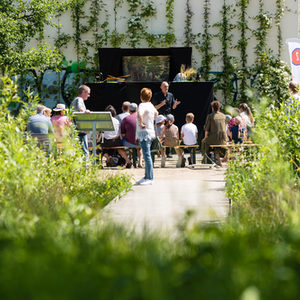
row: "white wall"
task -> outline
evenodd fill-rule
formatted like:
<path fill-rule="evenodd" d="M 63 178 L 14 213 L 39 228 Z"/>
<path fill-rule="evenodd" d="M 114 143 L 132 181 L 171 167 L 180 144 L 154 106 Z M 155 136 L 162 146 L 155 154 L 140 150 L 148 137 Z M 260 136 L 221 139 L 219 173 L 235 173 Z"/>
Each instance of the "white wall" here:
<path fill-rule="evenodd" d="M 283 42 L 288 38 L 298 36 L 298 0 L 286 0 L 286 9 L 282 21 L 282 30 Z M 177 41 L 175 46 L 183 46 L 184 40 L 185 10 L 186 0 L 176 0 L 174 12 L 174 27 Z M 153 0 L 157 8 L 157 15 L 148 24 L 148 31 L 152 33 L 166 33 L 165 0 Z M 203 6 L 204 0 L 191 0 L 191 4 L 194 15 L 192 19 L 192 23 L 193 33 L 203 32 Z M 127 25 L 127 20 L 129 16 L 127 12 L 128 7 L 126 3 L 118 10 L 117 30 L 121 33 L 126 33 Z M 223 4 L 223 0 L 211 0 L 211 14 L 210 18 L 211 24 L 221 21 L 220 11 Z M 74 33 L 69 12 L 63 15 L 59 20 L 62 25 L 61 31 L 70 34 Z M 277 54 L 276 29 L 273 22 L 273 26 L 268 35 L 268 46 Z M 103 0 L 107 5 L 109 16 L 109 26 L 110 30 L 114 30 L 114 25 L 113 0 Z M 70 42 L 67 48 L 62 50 L 68 60 L 76 61 L 76 55 L 73 42 Z M 249 40 L 248 53 L 248 64 L 252 65 L 255 58 L 253 53 L 253 49 L 256 45 L 256 41 L 253 37 Z M 250 0 L 248 11 L 249 16 L 253 17 L 257 15 L 258 11 L 258 0 Z M 265 0 L 265 9 L 273 15 L 276 9 L 276 0 Z M 58 33 L 56 29 L 47 29 L 45 35 L 51 44 Z M 193 49 L 193 58 L 194 66 L 197 67 L 201 65 L 201 54 L 195 49 Z M 220 55 L 213 61 L 212 69 L 215 71 L 222 69 L 222 63 Z M 215 38 L 213 41 L 213 53 L 220 54 L 221 46 L 219 41 Z M 286 45 L 284 43 L 282 59 L 288 62 L 289 57 Z M 255 21 L 250 19 L 249 24 L 250 28 L 255 29 L 257 28 Z M 87 40 L 92 38 L 91 32 L 82 36 L 83 40 Z M 232 48 L 231 53 L 239 59 L 239 53 Z M 239 33 L 235 30 L 234 37 L 235 44 L 239 37 Z M 232 4 L 235 8 L 236 0 L 227 0 L 227 4 Z M 89 14 L 88 6 L 91 4 L 88 2 L 85 13 Z M 148 47 L 144 41 L 139 47 Z M 104 20 L 103 12 L 99 17 L 102 20 Z M 213 28 L 211 33 L 216 33 L 217 29 Z M 124 47 L 128 47 L 128 45 L 121 45 Z"/>

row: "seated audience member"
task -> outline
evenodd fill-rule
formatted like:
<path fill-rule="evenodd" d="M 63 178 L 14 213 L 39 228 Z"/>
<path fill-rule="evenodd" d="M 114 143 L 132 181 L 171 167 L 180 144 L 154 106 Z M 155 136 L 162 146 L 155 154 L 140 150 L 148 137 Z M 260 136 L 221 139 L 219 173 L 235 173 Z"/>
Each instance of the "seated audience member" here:
<path fill-rule="evenodd" d="M 231 127 L 236 125 L 237 122 L 239 123 L 240 139 L 241 137 L 242 141 L 246 141 L 247 139 L 247 126 L 245 120 L 240 116 L 240 112 L 239 108 L 234 108 L 233 113 L 232 112 L 233 117 L 229 120 L 228 125 L 229 140 L 231 141 L 232 140 L 231 135 Z M 235 119 L 239 116 L 238 121 Z"/>
<path fill-rule="evenodd" d="M 122 108 L 122 113 L 117 115 L 116 117 L 117 119 L 120 123 L 121 125 L 122 120 L 126 117 L 130 115 L 129 108 L 130 102 L 126 101 L 124 103 L 123 101 Z"/>
<path fill-rule="evenodd" d="M 241 127 L 242 119 L 240 116 L 238 116 L 234 118 L 233 119 L 232 125 L 229 130 L 230 131 L 229 135 L 230 139 L 231 140 L 236 144 L 242 143 L 243 141 L 243 130 L 245 130 Z"/>
<path fill-rule="evenodd" d="M 220 112 L 221 104 L 219 101 L 212 101 L 211 104 L 212 110 L 213 112 L 207 116 L 206 122 L 204 127 L 205 135 L 202 141 L 202 147 L 203 145 L 202 151 L 204 159 L 204 162 L 206 162 L 205 155 L 208 156 L 210 152 L 209 145 L 226 145 L 227 138 L 225 128 L 225 122 L 226 118 L 224 114 Z M 225 152 L 223 147 L 221 147 L 216 149 L 216 164 L 222 167 L 220 156 L 220 152 Z"/>
<path fill-rule="evenodd" d="M 186 124 L 183 125 L 181 129 L 181 138 L 183 142 L 184 145 L 195 145 L 197 144 L 198 136 L 198 130 L 196 125 L 194 123 L 193 125 L 194 118 L 194 114 L 192 113 L 188 113 L 186 116 Z M 192 165 L 192 160 L 191 155 L 188 159 L 190 165 L 191 163 Z M 184 151 L 189 152 L 188 148 Z"/>
<path fill-rule="evenodd" d="M 45 111 L 46 107 L 42 105 L 38 105 L 36 110 L 36 114 L 32 116 L 30 116 L 28 121 L 27 130 L 32 135 L 38 138 L 38 147 L 39 147 L 47 151 L 49 150 L 50 144 L 50 140 L 48 135 L 53 133 L 53 127 L 49 118 L 45 115 Z"/>
<path fill-rule="evenodd" d="M 163 146 L 172 147 L 178 146 L 179 144 L 179 132 L 178 128 L 174 123 L 175 120 L 173 115 L 169 113 L 166 117 L 166 122 L 162 130 L 161 135 L 161 139 Z M 178 160 L 176 166 L 177 167 L 179 168 L 185 165 L 182 157 L 183 153 L 184 152 L 180 149 L 178 148 L 174 148 L 178 156 Z M 163 148 L 162 153 L 161 167 L 165 167 L 166 153 L 165 148 Z"/>
<path fill-rule="evenodd" d="M 141 153 L 142 153 L 137 140 L 136 139 L 136 135 L 137 115 L 137 107 L 138 107 L 136 103 L 131 103 L 129 106 L 129 111 L 130 115 L 124 118 L 121 123 L 121 133 L 123 140 L 123 145 L 130 148 L 136 148 L 138 147 L 137 151 L 138 157 L 138 167 L 142 167 L 141 160 Z"/>
<path fill-rule="evenodd" d="M 155 122 L 155 129 L 156 137 L 160 138 L 161 137 L 161 133 L 163 129 L 166 119 L 167 118 L 163 115 L 158 115 L 158 116 Z"/>
<path fill-rule="evenodd" d="M 242 103 L 239 105 L 239 109 L 240 115 L 243 120 L 246 124 L 247 133 L 248 135 L 251 134 L 251 131 L 254 125 L 254 119 L 250 108 L 246 103 Z"/>
<path fill-rule="evenodd" d="M 52 133 L 53 133 L 53 127 L 49 118 L 46 114 L 45 110 L 48 108 L 43 105 L 38 105 L 36 110 L 36 114 L 30 117 L 29 118 L 28 122 L 27 129 L 31 134 L 41 134 L 46 135 Z"/>
<path fill-rule="evenodd" d="M 70 126 L 70 121 L 69 117 L 65 116 L 66 109 L 64 104 L 57 104 L 57 106 L 53 109 L 54 115 L 51 119 L 51 122 L 53 126 L 55 135 L 56 142 L 62 142 L 66 136 L 67 135 L 66 128 L 69 128 Z"/>
<path fill-rule="evenodd" d="M 225 128 L 227 136 L 227 141 L 229 142 L 231 140 L 230 136 L 229 123 L 232 118 L 230 115 L 226 115 L 225 126 Z"/>
<path fill-rule="evenodd" d="M 51 118 L 52 110 L 50 108 L 46 107 L 45 106 L 44 112 L 43 112 L 45 116 L 49 118 L 50 119 Z"/>
<path fill-rule="evenodd" d="M 121 141 L 120 134 L 120 124 L 118 120 L 116 118 L 116 113 L 115 108 L 111 105 L 110 105 L 105 108 L 105 111 L 107 111 L 111 112 L 113 124 L 115 130 L 113 131 L 104 131 L 104 136 L 103 134 L 104 139 L 101 143 L 101 147 L 114 147 L 123 146 L 122 139 Z M 128 158 L 124 149 L 117 149 L 117 151 L 125 161 L 125 166 L 129 169 L 132 165 L 131 161 Z M 114 151 L 113 149 L 107 149 L 103 151 L 103 152 L 108 164 L 110 164 L 110 160 L 113 155 Z"/>

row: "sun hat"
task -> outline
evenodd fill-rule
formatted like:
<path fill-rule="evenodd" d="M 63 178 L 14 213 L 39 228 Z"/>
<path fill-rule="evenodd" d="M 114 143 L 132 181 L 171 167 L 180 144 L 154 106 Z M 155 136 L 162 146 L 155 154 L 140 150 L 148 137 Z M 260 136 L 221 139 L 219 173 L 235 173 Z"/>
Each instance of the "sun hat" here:
<path fill-rule="evenodd" d="M 163 122 L 166 118 L 166 117 L 162 115 L 158 115 L 158 116 L 155 123 L 157 124 Z"/>
<path fill-rule="evenodd" d="M 166 119 L 172 122 L 175 120 L 173 115 L 172 114 L 168 114 L 166 117 Z"/>
<path fill-rule="evenodd" d="M 137 105 L 136 103 L 130 103 L 129 107 L 129 111 L 134 112 L 136 111 L 138 106 Z"/>
<path fill-rule="evenodd" d="M 55 108 L 52 110 L 57 112 L 58 111 L 66 110 L 65 104 L 57 104 Z"/>

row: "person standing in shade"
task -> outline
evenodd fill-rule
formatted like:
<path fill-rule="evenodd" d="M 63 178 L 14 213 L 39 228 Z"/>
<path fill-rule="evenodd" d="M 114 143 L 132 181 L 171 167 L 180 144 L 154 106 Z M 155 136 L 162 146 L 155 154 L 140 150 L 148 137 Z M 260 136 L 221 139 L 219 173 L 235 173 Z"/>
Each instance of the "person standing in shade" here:
<path fill-rule="evenodd" d="M 72 101 L 71 106 L 74 112 L 79 112 L 90 113 L 90 110 L 86 109 L 86 107 L 84 101 L 86 101 L 90 96 L 90 89 L 89 87 L 85 85 L 81 85 L 78 89 L 78 96 Z M 85 132 L 80 132 L 78 133 L 80 141 L 82 145 L 82 149 L 86 158 L 87 161 L 89 157 L 88 143 L 88 140 L 87 133 Z"/>
<path fill-rule="evenodd" d="M 138 185 L 151 185 L 153 180 L 153 164 L 151 156 L 151 149 L 150 151 L 152 141 L 155 137 L 154 121 L 155 121 L 158 115 L 158 112 L 150 101 L 152 96 L 152 91 L 147 88 L 143 88 L 140 93 L 140 98 L 142 103 L 139 104 L 137 119 L 137 129 L 136 134 L 140 144 L 143 153 L 145 164 L 145 177 L 135 183 Z"/>

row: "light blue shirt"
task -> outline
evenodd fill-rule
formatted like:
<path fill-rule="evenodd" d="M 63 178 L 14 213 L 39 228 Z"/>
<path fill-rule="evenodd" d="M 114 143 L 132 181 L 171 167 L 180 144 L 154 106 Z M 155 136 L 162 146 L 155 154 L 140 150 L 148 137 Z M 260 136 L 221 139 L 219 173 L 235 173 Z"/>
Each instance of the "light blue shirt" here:
<path fill-rule="evenodd" d="M 51 122 L 50 119 L 41 113 L 39 113 L 30 117 L 29 118 L 28 125 L 27 129 L 33 134 L 46 134 L 53 133 L 53 127 Z"/>

